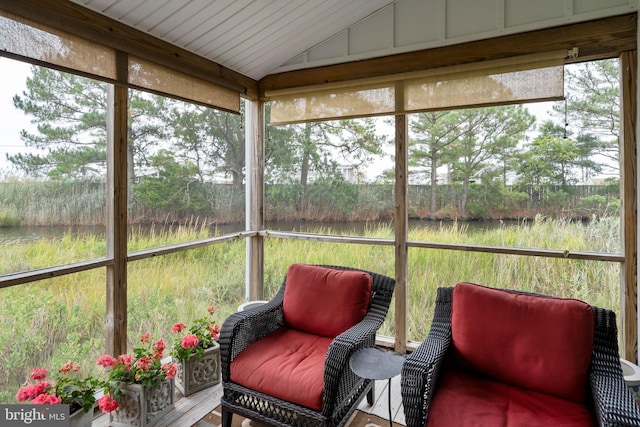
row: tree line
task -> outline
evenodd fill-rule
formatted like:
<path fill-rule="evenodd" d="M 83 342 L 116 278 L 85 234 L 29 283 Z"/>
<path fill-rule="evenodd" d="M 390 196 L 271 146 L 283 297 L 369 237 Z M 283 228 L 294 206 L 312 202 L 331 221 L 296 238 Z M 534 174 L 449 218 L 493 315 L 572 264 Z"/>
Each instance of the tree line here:
<path fill-rule="evenodd" d="M 523 192 L 505 189 L 528 188 L 530 193 L 554 194 L 560 199 L 578 184 L 586 184 L 601 173 L 618 173 L 619 93 L 618 61 L 608 60 L 579 64 L 567 71 L 566 100 L 555 104 L 549 120 L 539 123 L 524 104 L 446 111 L 432 111 L 410 115 L 409 156 L 410 182 L 422 184 L 429 192 L 418 209 L 425 218 L 452 215 L 459 217 L 491 216 L 490 212 Z M 243 115 L 237 115 L 139 91 L 129 90 L 128 175 L 131 198 L 148 208 L 211 214 L 210 189 L 213 183 L 225 182 L 238 195 L 244 191 L 245 161 Z M 380 119 L 364 118 L 280 126 L 268 126 L 265 133 L 265 194 L 271 204 L 300 218 L 314 211 L 320 194 L 327 203 L 346 208 L 363 196 L 354 184 L 363 184 L 374 160 L 391 156 L 393 141 L 380 131 Z M 33 65 L 24 92 L 13 97 L 13 105 L 30 118 L 34 128 L 21 131 L 20 136 L 28 151 L 7 157 L 17 176 L 57 181 L 93 179 L 106 176 L 106 116 L 107 94 L 105 83 Z M 393 181 L 393 168 L 381 168 L 367 183 L 382 188 Z M 445 188 L 456 188 L 454 198 L 444 204 L 440 201 Z M 340 170 L 346 166 L 356 179 L 347 179 Z M 480 188 L 485 201 L 481 210 L 476 197 Z"/>

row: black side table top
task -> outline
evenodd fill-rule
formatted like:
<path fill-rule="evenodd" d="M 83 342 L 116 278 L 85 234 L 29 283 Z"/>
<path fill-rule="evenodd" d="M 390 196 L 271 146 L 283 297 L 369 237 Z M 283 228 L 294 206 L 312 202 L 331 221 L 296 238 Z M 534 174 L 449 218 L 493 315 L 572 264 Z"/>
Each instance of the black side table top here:
<path fill-rule="evenodd" d="M 405 360 L 405 356 L 389 351 L 385 351 L 375 347 L 368 347 L 360 350 L 353 354 L 349 361 L 350 367 L 355 374 L 366 379 L 376 380 L 389 379 L 401 373 L 402 366 Z"/>

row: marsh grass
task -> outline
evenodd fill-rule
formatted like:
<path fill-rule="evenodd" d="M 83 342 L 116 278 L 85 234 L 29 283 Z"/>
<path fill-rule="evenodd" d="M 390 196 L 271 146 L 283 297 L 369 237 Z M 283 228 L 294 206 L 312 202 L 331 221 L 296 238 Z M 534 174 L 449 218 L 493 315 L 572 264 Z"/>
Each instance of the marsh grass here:
<path fill-rule="evenodd" d="M 12 403 L 18 388 L 34 366 L 56 367 L 67 360 L 82 362 L 84 371 L 100 374 L 94 362 L 105 350 L 105 270 L 99 269 L 0 290 L 4 303 L 0 307 L 0 403 Z M 618 312 L 620 269 L 618 264 L 434 249 L 410 248 L 408 258 L 408 338 L 414 341 L 423 341 L 431 322 L 437 286 L 452 286 L 461 281 L 470 281 L 494 287 L 510 288 L 580 299 Z M 220 323 L 245 300 L 245 241 L 235 241 L 128 263 L 128 332 L 130 349 L 142 333 L 149 332 L 164 339 L 169 347 L 172 343 L 171 327 L 178 321 L 188 324 L 202 316 L 209 304 L 217 306 L 216 319 Z M 471 232 L 462 224 L 451 223 L 434 230 L 411 230 L 410 240 L 594 251 L 620 252 L 619 219 L 593 221 L 587 225 L 540 218 L 531 224 L 482 232 Z M 271 298 L 280 287 L 288 266 L 293 263 L 325 264 L 351 266 L 394 276 L 394 246 L 325 243 L 315 241 L 267 238 L 265 242 L 265 299 Z M 3 256 L 0 265 L 3 271 L 18 271 L 60 264 L 60 260 L 83 259 L 104 256 L 106 244 L 98 238 L 68 234 L 58 239 L 2 244 Z M 144 236 L 134 230 L 127 245 L 130 251 L 197 239 L 210 235 L 205 226 L 195 219 L 192 225 L 169 230 L 161 228 Z M 385 225 L 366 229 L 366 237 L 393 238 L 393 227 Z M 380 333 L 393 336 L 394 302 Z M 328 234 L 328 228 L 317 227 L 316 234 Z"/>

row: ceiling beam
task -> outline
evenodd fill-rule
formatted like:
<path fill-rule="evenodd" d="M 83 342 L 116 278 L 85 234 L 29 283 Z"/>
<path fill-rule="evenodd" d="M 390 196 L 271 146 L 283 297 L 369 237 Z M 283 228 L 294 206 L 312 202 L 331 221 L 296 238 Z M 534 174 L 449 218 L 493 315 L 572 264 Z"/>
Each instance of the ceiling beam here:
<path fill-rule="evenodd" d="M 571 62 L 580 62 L 592 60 L 618 57 L 621 52 L 636 50 L 637 13 L 618 16 L 523 33 L 406 53 L 340 64 L 279 73 L 266 76 L 259 81 L 260 98 L 265 98 L 264 94 L 268 91 L 382 76 L 502 58 L 578 47 L 580 56 Z"/>
<path fill-rule="evenodd" d="M 67 0 L 0 0 L 0 11 L 6 11 L 39 24 L 46 25 L 138 57 L 206 81 L 237 91 L 249 99 L 257 99 L 258 87 L 257 81 L 207 59 L 136 29 Z"/>

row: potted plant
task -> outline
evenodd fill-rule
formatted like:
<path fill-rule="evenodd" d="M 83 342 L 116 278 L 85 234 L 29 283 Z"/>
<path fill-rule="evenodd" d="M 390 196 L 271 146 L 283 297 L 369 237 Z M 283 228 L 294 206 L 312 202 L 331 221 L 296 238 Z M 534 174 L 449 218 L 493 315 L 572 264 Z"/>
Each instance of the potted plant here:
<path fill-rule="evenodd" d="M 29 402 L 33 404 L 69 404 L 70 426 L 90 426 L 93 418 L 93 410 L 96 400 L 95 395 L 98 390 L 104 386 L 104 382 L 91 376 L 81 377 L 78 373 L 81 366 L 72 362 L 67 362 L 60 367 L 53 377 L 53 382 L 47 381 L 48 370 L 44 367 L 33 368 L 25 385 L 19 389 L 16 395 L 17 400 L 21 402 Z"/>
<path fill-rule="evenodd" d="M 220 347 L 217 341 L 220 333 L 220 326 L 216 324 L 213 318 L 215 307 L 211 306 L 207 307 L 208 316 L 196 319 L 191 327 L 187 328 L 184 323 L 176 323 L 171 330 L 175 334 L 183 334 L 182 338 L 175 339 L 171 354 L 179 366 L 176 378 L 176 387 L 186 396 L 205 388 L 219 383 L 221 378 L 220 373 Z"/>
<path fill-rule="evenodd" d="M 177 369 L 176 364 L 163 362 L 163 353 L 166 347 L 163 341 L 159 340 L 152 344 L 152 336 L 147 333 L 140 338 L 141 346 L 134 348 L 134 355 L 124 354 L 117 357 L 106 355 L 98 357 L 97 364 L 107 369 L 107 380 L 104 396 L 98 400 L 98 406 L 103 412 L 109 413 L 111 426 L 131 426 L 150 427 L 157 423 L 173 406 L 175 401 L 174 380 Z"/>

